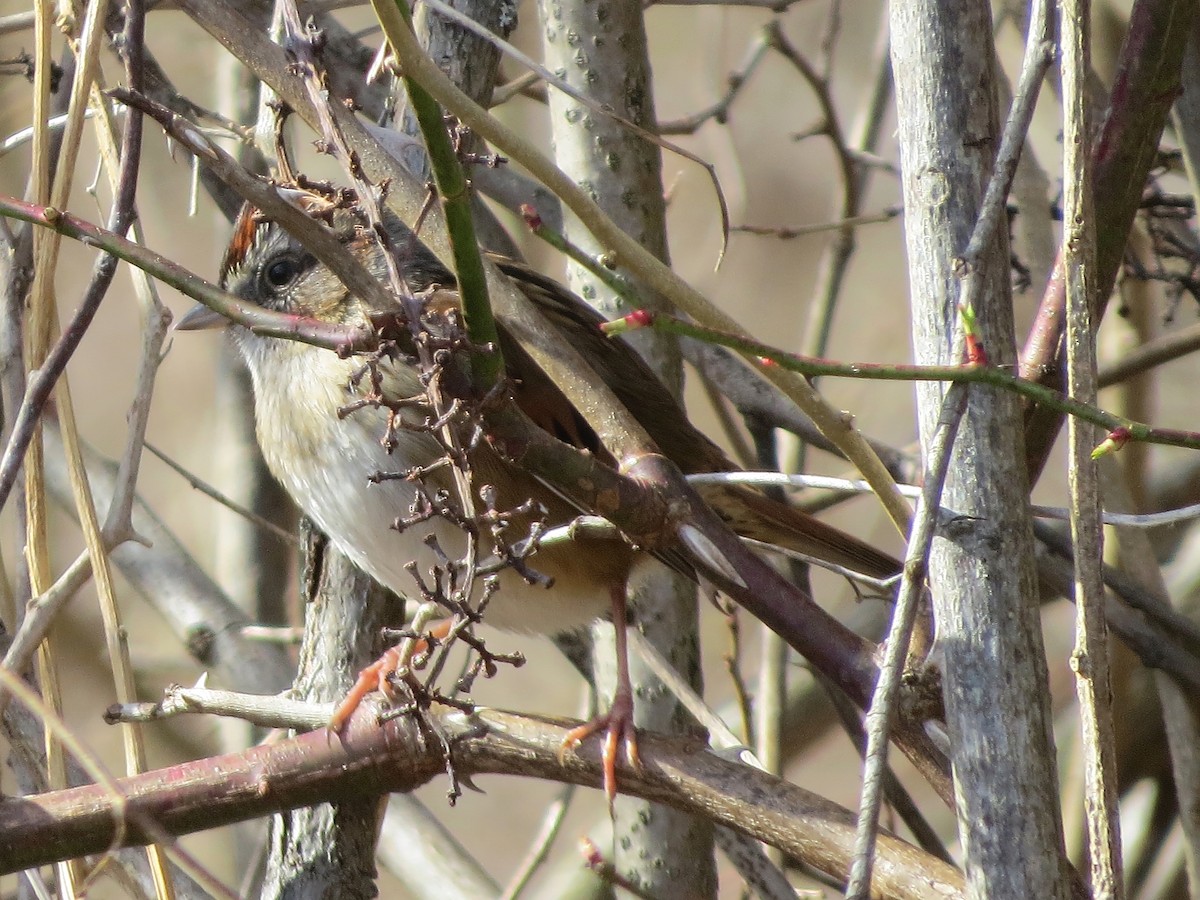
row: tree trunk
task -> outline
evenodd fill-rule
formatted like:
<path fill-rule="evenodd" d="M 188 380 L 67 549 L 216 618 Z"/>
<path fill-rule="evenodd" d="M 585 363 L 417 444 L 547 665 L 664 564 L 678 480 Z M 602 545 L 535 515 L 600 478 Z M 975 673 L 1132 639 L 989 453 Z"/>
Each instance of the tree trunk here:
<path fill-rule="evenodd" d="M 988 388 L 971 388 L 942 503 L 959 515 L 941 528 L 932 548 L 930 570 L 939 645 L 944 656 L 947 721 L 952 747 L 959 829 L 971 897 L 1065 898 L 1068 894 L 1049 703 L 1048 678 L 1040 631 L 1019 401 L 1015 394 Z M 916 360 L 924 364 L 951 364 L 963 361 L 953 344 L 961 329 L 957 307 L 961 285 L 953 263 L 967 248 L 998 144 L 994 56 L 989 5 L 971 0 L 901 0 L 892 6 L 891 18 Z M 976 309 L 981 337 L 992 364 L 1010 364 L 1015 356 L 1006 232 L 1002 222 L 980 256 L 976 277 L 983 280 Z M 917 389 L 922 443 L 926 446 L 936 430 L 947 386 L 928 382 Z"/>

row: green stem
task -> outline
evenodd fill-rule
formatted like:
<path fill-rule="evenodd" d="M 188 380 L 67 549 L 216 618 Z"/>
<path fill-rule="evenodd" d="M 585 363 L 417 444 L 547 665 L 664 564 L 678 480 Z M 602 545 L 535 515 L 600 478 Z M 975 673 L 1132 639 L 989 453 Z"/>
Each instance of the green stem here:
<path fill-rule="evenodd" d="M 406 75 L 403 80 L 426 145 L 440 201 L 444 211 L 466 328 L 472 343 L 482 347 L 492 347 L 492 352 L 471 353 L 473 376 L 478 387 L 485 390 L 498 382 L 505 368 L 499 345 L 499 335 L 489 301 L 482 257 L 474 231 L 469 185 L 446 127 L 441 106 L 419 83 Z M 372 0 L 373 10 L 403 70 L 408 67 L 401 51 L 407 44 L 394 38 L 399 29 L 413 30 L 411 12 L 405 0 Z"/>
<path fill-rule="evenodd" d="M 789 353 L 751 339 L 704 327 L 667 315 L 639 311 L 604 328 L 611 335 L 642 326 L 650 326 L 665 332 L 689 337 L 726 347 L 808 377 L 847 377 L 872 380 L 903 381 L 937 381 L 987 385 L 1013 391 L 1040 404 L 1097 425 L 1124 438 L 1150 443 L 1200 449 L 1200 432 L 1158 428 L 1121 417 L 1067 397 L 1049 388 L 994 366 L 923 366 L 902 364 L 844 363 Z"/>
<path fill-rule="evenodd" d="M 631 308 L 639 307 L 642 301 L 636 289 L 628 278 L 609 267 L 601 257 L 590 254 L 563 234 L 548 226 L 530 206 L 522 206 L 521 213 L 532 233 L 585 269 L 621 298 Z"/>

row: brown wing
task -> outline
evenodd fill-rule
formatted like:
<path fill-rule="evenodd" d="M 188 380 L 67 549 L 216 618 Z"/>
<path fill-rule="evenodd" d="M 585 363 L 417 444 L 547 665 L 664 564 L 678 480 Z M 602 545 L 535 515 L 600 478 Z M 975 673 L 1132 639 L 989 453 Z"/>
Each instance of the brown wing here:
<path fill-rule="evenodd" d="M 608 338 L 598 329 L 602 318 L 552 280 L 508 260 L 496 259 L 499 268 L 515 280 L 546 317 L 561 328 L 648 432 L 659 448 L 687 474 L 728 471 L 738 468 L 720 450 L 691 424 L 679 404 L 637 353 L 621 341 Z M 708 485 L 697 488 L 700 494 L 738 534 L 791 549 L 879 579 L 893 576 L 902 568 L 897 560 L 862 541 L 749 487 Z M 524 411 L 548 433 L 611 461 L 594 432 L 570 402 L 518 344 L 502 334 L 502 349 L 516 386 L 515 399 Z"/>
<path fill-rule="evenodd" d="M 510 260 L 492 257 L 497 266 L 517 283 L 548 321 L 558 326 L 649 434 L 661 451 L 687 474 L 732 470 L 736 467 L 719 448 L 692 425 L 683 409 L 641 357 L 624 341 L 607 337 L 598 327 L 604 319 L 554 281 Z M 606 457 L 606 453 L 591 428 L 561 392 L 522 349 L 502 331 L 501 346 L 513 378 L 518 380 L 523 391 L 516 398 L 526 413 L 551 434 Z"/>

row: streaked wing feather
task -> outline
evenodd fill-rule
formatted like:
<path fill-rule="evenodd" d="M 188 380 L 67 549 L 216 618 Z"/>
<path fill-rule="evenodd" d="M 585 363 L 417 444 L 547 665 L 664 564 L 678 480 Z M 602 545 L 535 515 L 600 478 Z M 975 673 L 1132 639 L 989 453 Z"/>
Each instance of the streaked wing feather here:
<path fill-rule="evenodd" d="M 598 329 L 603 317 L 562 290 L 557 283 L 513 261 L 493 257 L 500 269 L 516 280 L 536 304 L 540 312 L 567 334 L 622 402 L 632 411 L 662 451 L 687 474 L 733 470 L 737 468 L 715 444 L 693 427 L 680 406 L 636 352 L 622 341 L 609 339 Z M 749 487 L 726 485 L 699 487 L 699 493 L 738 534 L 810 555 L 874 578 L 887 578 L 900 571 L 901 562 L 858 539 Z M 511 375 L 517 383 L 516 400 L 523 410 L 548 433 L 611 461 L 592 429 L 559 389 L 515 342 L 502 337 L 502 347 Z M 675 553 L 668 565 L 685 572 L 689 569 Z"/>

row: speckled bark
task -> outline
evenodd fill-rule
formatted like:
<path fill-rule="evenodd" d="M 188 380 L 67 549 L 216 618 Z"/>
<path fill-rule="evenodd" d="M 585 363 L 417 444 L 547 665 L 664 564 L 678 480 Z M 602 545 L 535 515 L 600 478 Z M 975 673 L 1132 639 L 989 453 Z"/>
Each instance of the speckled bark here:
<path fill-rule="evenodd" d="M 596 200 L 614 222 L 663 261 L 668 261 L 660 150 L 608 116 L 588 107 L 552 88 L 549 93 L 554 157 L 559 166 Z M 596 107 L 607 106 L 634 123 L 653 131 L 656 121 L 641 4 L 627 0 L 619 2 L 541 0 L 540 8 L 546 68 L 595 100 Z M 631 339 L 673 388 L 679 388 L 679 356 L 666 336 L 647 329 Z M 568 266 L 568 285 L 588 302 L 607 314 L 617 312 L 616 299 L 580 266 Z M 571 239 L 595 253 L 604 251 L 568 210 L 564 227 Z M 648 296 L 645 305 L 656 305 Z"/>
<path fill-rule="evenodd" d="M 550 88 L 550 110 L 555 162 L 584 188 L 621 228 L 664 261 L 668 261 L 660 150 L 608 116 Z M 583 0 L 567 3 L 543 0 L 539 3 L 546 67 L 578 90 L 644 128 L 653 130 L 656 121 L 642 7 L 636 0 Z M 616 809 L 616 862 L 623 874 L 657 898 L 715 896 L 716 884 L 710 825 L 654 804 L 619 798 Z M 636 624 L 682 674 L 699 684 L 695 589 L 665 572 L 640 580 L 630 588 Z M 630 659 L 638 726 L 676 733 L 688 723 L 673 696 L 634 659 Z M 681 371 L 677 347 L 648 329 L 637 335 L 636 345 L 670 386 L 680 389 Z M 581 266 L 568 266 L 568 285 L 607 316 L 617 313 L 615 298 Z M 601 693 L 611 693 L 615 678 L 610 633 L 596 630 L 606 639 L 596 647 L 596 682 Z M 563 226 L 570 239 L 594 252 L 604 251 L 569 213 Z M 656 305 L 648 296 L 644 305 Z"/>

